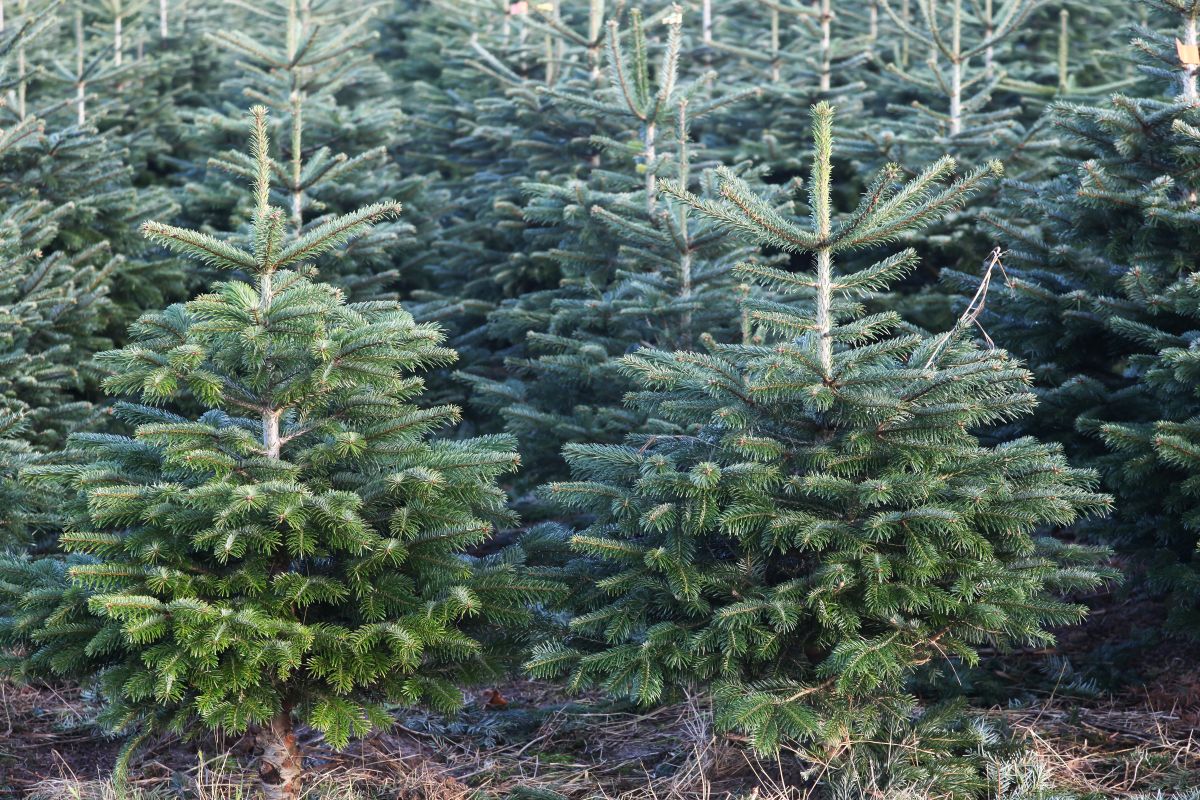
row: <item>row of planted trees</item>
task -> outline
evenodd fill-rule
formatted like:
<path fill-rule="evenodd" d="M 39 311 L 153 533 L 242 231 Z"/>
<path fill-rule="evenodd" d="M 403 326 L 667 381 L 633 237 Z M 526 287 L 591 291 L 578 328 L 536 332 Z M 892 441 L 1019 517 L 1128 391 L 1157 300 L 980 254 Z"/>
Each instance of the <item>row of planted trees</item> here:
<path fill-rule="evenodd" d="M 1112 580 L 1102 551 L 1056 534 L 1137 552 L 1153 584 L 1176 592 L 1174 626 L 1192 632 L 1196 610 L 1194 284 L 1196 65 L 1189 62 L 1200 2 L 1161 0 L 1139 4 L 1138 68 L 1077 56 L 1108 41 L 1056 4 L 1032 2 L 768 2 L 643 8 L 601 2 L 344 5 L 296 0 L 255 6 L 162 3 L 158 44 L 149 45 L 150 8 L 27 3 L 5 17 L 3 164 L 3 532 L 32 551 L 0 561 L 0 634 L 15 672 L 97 682 L 112 726 L 133 736 L 205 726 L 255 734 L 265 792 L 297 797 L 304 776 L 294 726 L 311 725 L 336 747 L 389 721 L 393 705 L 459 706 L 463 686 L 519 669 L 651 703 L 681 691 L 710 691 L 718 723 L 764 752 L 884 741 L 913 716 L 912 675 L 977 660 L 979 647 L 1044 642 L 1084 610 L 1062 596 Z M 979 791 L 979 774 L 934 751 L 918 756 L 953 791 Z M 69 51 L 78 69 L 65 93 L 49 71 Z M 537 526 L 495 539 L 518 525 L 506 487 Z M 1127 10 L 1093 4 L 1096 21 Z M 134 56 L 124 41 L 142 23 Z"/>

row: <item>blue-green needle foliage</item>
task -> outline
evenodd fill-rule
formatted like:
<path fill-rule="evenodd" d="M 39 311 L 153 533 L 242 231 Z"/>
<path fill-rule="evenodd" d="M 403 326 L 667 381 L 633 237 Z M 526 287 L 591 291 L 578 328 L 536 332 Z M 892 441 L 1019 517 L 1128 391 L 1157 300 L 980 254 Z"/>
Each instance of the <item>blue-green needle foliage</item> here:
<path fill-rule="evenodd" d="M 118 416 L 135 429 L 132 436 L 79 434 L 71 444 L 84 465 L 33 470 L 35 479 L 66 481 L 79 492 L 80 510 L 61 539 L 63 549 L 89 557 L 72 563 L 63 614 L 46 613 L 37 597 L 28 598 L 28 614 L 45 619 L 30 658 L 67 673 L 89 663 L 100 665 L 108 722 L 126 729 L 161 722 L 183 732 L 196 721 L 234 733 L 250 728 L 285 734 L 299 721 L 321 731 L 335 748 L 384 720 L 384 703 L 424 703 L 447 711 L 461 705 L 460 684 L 495 672 L 502 649 L 497 631 L 527 623 L 529 601 L 553 590 L 551 583 L 517 579 L 518 555 L 479 562 L 464 553 L 492 535 L 494 521 L 509 519 L 497 478 L 518 465 L 511 437 L 441 440 L 430 434 L 458 420 L 457 408 L 415 406 L 423 385 L 417 371 L 453 360 L 437 327 L 418 324 L 395 302 L 347 304 L 337 289 L 306 278 L 307 263 L 400 211 L 395 203 L 379 203 L 293 235 L 284 210 L 270 206 L 265 108 L 254 109 L 255 209 L 250 249 L 207 234 L 156 223 L 144 225 L 145 235 L 168 249 L 253 278 L 217 283 L 208 294 L 139 319 L 125 348 L 101 354 Z M 86 591 L 88 619 L 80 619 L 79 589 Z"/>
<path fill-rule="evenodd" d="M 1153 585 L 1172 592 L 1167 625 L 1200 638 L 1200 487 L 1196 479 L 1200 458 L 1200 405 L 1197 394 L 1197 252 L 1200 247 L 1200 208 L 1196 172 L 1200 159 L 1200 68 L 1180 62 L 1176 42 L 1196 40 L 1200 24 L 1199 0 L 1141 0 L 1138 5 L 1157 27 L 1136 29 L 1131 45 L 1142 80 L 1093 104 L 1061 103 L 1052 108 L 1050 121 L 1077 142 L 1075 153 L 1060 158 L 1059 178 L 1008 186 L 1011 201 L 984 221 L 1012 248 L 1008 263 L 1009 288 L 996 294 L 982 323 L 1032 365 L 1041 402 L 1035 417 L 1020 421 L 1023 430 L 1062 441 L 1071 462 L 1097 468 L 1116 501 L 1113 521 L 1078 532 L 1101 539 L 1124 552 Z M 946 272 L 951 284 L 973 293 L 976 279 L 959 272 Z"/>
<path fill-rule="evenodd" d="M 904 183 L 896 165 L 881 170 L 855 210 L 836 217 L 831 206 L 832 108 L 824 103 L 813 108 L 814 157 L 808 189 L 809 217 L 787 219 L 729 174 L 716 201 L 699 199 L 676 187 L 667 190 L 741 236 L 812 258 L 812 269 L 795 273 L 755 264 L 742 267 L 747 278 L 806 299 L 787 305 L 749 299 L 747 313 L 774 335 L 763 345 L 709 343 L 705 353 L 642 350 L 624 360 L 641 389 L 629 397 L 633 406 L 679 424 L 685 435 L 632 437 L 623 445 L 568 445 L 564 452 L 577 480 L 547 486 L 549 496 L 592 519 L 588 527 L 566 534 L 593 581 L 564 640 L 540 645 L 527 667 L 536 675 L 570 674 L 573 687 L 593 683 L 648 704 L 685 687 L 710 686 L 720 727 L 745 732 L 758 750 L 773 751 L 786 741 L 812 745 L 883 737 L 887 721 L 911 708 L 905 680 L 920 665 L 949 661 L 976 662 L 978 647 L 1051 641 L 1048 627 L 1078 620 L 1083 609 L 1056 599 L 1056 591 L 1097 585 L 1105 576 L 1091 566 L 1097 553 L 1035 537 L 1040 527 L 1068 525 L 1082 515 L 1104 513 L 1110 500 L 1092 490 L 1095 476 L 1067 465 L 1058 448 L 1028 438 L 985 447 L 973 431 L 1030 411 L 1029 374 L 1000 350 L 982 350 L 967 338 L 968 319 L 941 336 L 904 327 L 893 313 L 867 315 L 857 298 L 895 281 L 914 265 L 913 251 L 905 250 L 863 268 L 841 267 L 859 252 L 931 223 L 962 204 L 999 167 L 993 164 L 951 182 L 954 160 L 945 157 Z"/>

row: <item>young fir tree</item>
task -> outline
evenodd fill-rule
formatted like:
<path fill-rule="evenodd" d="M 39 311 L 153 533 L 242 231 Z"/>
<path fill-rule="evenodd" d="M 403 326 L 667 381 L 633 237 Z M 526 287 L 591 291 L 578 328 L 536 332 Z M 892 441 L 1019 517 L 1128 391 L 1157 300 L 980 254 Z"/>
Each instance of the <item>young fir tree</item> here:
<path fill-rule="evenodd" d="M 136 72 L 100 72 L 113 83 L 103 83 L 103 100 L 95 94 L 84 94 L 83 121 L 80 125 L 79 87 L 61 80 L 62 57 L 69 52 L 71 60 L 78 58 L 77 15 L 62 3 L 20 3 L 8 21 L 19 30 L 25 22 L 40 18 L 45 21 L 39 37 L 27 37 L 13 49 L 18 68 L 9 71 L 16 85 L 0 115 L 8 125 L 34 120 L 40 134 L 10 156 L 9 169 L 20 177 L 14 196 L 58 208 L 54 239 L 45 241 L 46 248 L 74 254 L 99 245 L 120 253 L 121 266 L 110 275 L 111 311 L 104 332 L 118 339 L 127 325 L 148 307 L 160 307 L 183 293 L 183 271 L 177 260 L 151 256 L 137 234 L 138 223 L 152 216 L 172 217 L 178 210 L 171 193 L 166 187 L 140 185 L 139 173 L 146 172 L 144 156 L 134 153 L 132 143 L 141 133 L 132 136 L 107 121 L 108 112 L 117 107 L 117 84 Z M 154 110 L 148 101 L 143 123 L 153 129 Z M 93 59 L 111 60 L 111 50 L 106 47 Z M 119 96 L 122 103 L 133 100 L 132 90 Z M 44 6 L 44 14 L 33 13 Z"/>
<path fill-rule="evenodd" d="M 910 0 L 879 0 L 885 27 L 901 40 L 900 47 L 880 51 L 883 73 L 875 105 L 879 118 L 848 131 L 846 152 L 859 164 L 874 169 L 885 163 L 925 164 L 946 153 L 972 168 L 999 157 L 1009 172 L 1024 176 L 1042 169 L 1043 153 L 1057 144 L 1053 139 L 1042 135 L 1034 114 L 1023 109 L 1019 96 L 999 90 L 1008 67 L 1035 59 L 1021 49 L 1019 38 L 1031 14 L 1046 0 Z M 995 245 L 974 223 L 975 214 L 951 213 L 939 224 L 906 241 L 922 254 L 922 265 L 890 297 L 877 300 L 873 307 L 895 309 L 905 318 L 933 330 L 953 324 L 957 296 L 938 288 L 941 269 L 974 262 L 979 252 L 988 252 Z M 975 206 L 986 209 L 996 204 L 996 188 L 986 188 Z"/>
<path fill-rule="evenodd" d="M 642 387 L 630 397 L 633 407 L 675 422 L 685 433 L 671 437 L 633 436 L 624 445 L 569 445 L 564 451 L 577 480 L 547 486 L 549 496 L 594 520 L 570 536 L 590 580 L 567 638 L 539 646 L 527 667 L 536 675 L 570 674 L 570 686 L 594 683 L 647 704 L 683 687 L 711 686 L 718 726 L 747 733 L 756 749 L 774 752 L 786 741 L 816 745 L 875 740 L 893 719 L 909 712 L 905 681 L 921 664 L 978 660 L 978 647 L 1053 640 L 1047 627 L 1079 619 L 1083 609 L 1056 599 L 1056 591 L 1096 585 L 1102 576 L 1085 564 L 1094 554 L 1034 536 L 1041 525 L 1064 525 L 1107 508 L 1108 498 L 1093 491 L 1094 475 L 1069 467 L 1058 448 L 1029 438 L 985 446 L 974 431 L 1030 411 L 1029 375 L 1001 351 L 980 349 L 967 339 L 970 317 L 948 333 L 934 336 L 903 326 L 894 314 L 865 315 L 857 298 L 896 281 L 914 265 L 912 249 L 857 267 L 855 253 L 927 224 L 965 201 L 997 166 L 985 167 L 946 185 L 955 162 L 947 156 L 903 182 L 899 166 L 885 167 L 854 211 L 836 216 L 832 207 L 832 108 L 823 104 L 813 108 L 814 151 L 806 217 L 783 216 L 727 172 L 719 201 L 704 201 L 673 185 L 668 191 L 741 236 L 811 257 L 811 268 L 797 273 L 753 264 L 740 268 L 749 279 L 811 299 L 786 305 L 749 298 L 748 313 L 774 334 L 764 345 L 707 343 L 706 353 L 645 350 L 627 357 L 624 365 Z"/>
<path fill-rule="evenodd" d="M 39 249 L 55 237 L 59 209 L 38 204 L 0 202 L 0 551 L 35 542 L 54 530 L 61 494 L 24 485 L 17 479 L 21 468 L 44 462 L 69 432 L 92 421 L 90 405 L 81 399 L 87 360 L 104 344 L 98 330 L 112 313 L 106 295 L 112 272 L 121 265 L 101 245 L 73 253 Z M 15 131 L 0 128 L 0 186 L 6 182 L 5 150 L 15 142 L 5 135 Z"/>
<path fill-rule="evenodd" d="M 400 210 L 394 202 L 374 204 L 296 234 L 275 198 L 289 199 L 289 183 L 273 192 L 265 108 L 255 107 L 252 143 L 255 213 L 248 243 L 147 222 L 145 235 L 172 251 L 251 278 L 224 281 L 191 302 L 146 315 L 133 326 L 130 345 L 98 357 L 112 371 L 105 388 L 120 398 L 115 413 L 135 430 L 132 436 L 85 434 L 71 440 L 80 464 L 32 470 L 33 479 L 66 482 L 79 492 L 79 512 L 59 541 L 65 550 L 92 558 L 71 568 L 62 613 L 51 613 L 30 658 L 69 669 L 98 663 L 106 721 L 118 729 L 188 731 L 197 723 L 231 732 L 255 731 L 265 796 L 298 798 L 305 776 L 294 727 L 310 724 L 335 748 L 387 720 L 384 703 L 424 703 L 449 711 L 461 705 L 460 684 L 494 673 L 503 652 L 497 632 L 528 623 L 527 603 L 553 589 L 540 580 L 513 580 L 518 566 L 513 556 L 477 563 L 464 552 L 492 535 L 492 520 L 508 520 L 504 494 L 494 482 L 518 463 L 510 437 L 447 440 L 430 437 L 459 416 L 455 407 L 417 407 L 422 381 L 413 372 L 454 358 L 435 327 L 418 324 L 395 302 L 347 304 L 337 288 L 310 280 L 310 263 Z M 78 620 L 81 592 L 95 634 L 72 653 L 89 621 Z M 37 617 L 41 597 L 34 591 L 21 608 Z M 43 582 L 54 576 L 25 569 Z"/>
<path fill-rule="evenodd" d="M 1147 0 L 1142 5 L 1164 24 L 1161 30 L 1139 29 L 1133 43 L 1145 80 L 1099 104 L 1060 103 L 1053 110 L 1053 123 L 1075 140 L 1081 155 L 1062 158 L 1062 178 L 1011 186 L 1007 217 L 985 218 L 1013 249 L 1008 261 L 1011 288 L 995 295 L 985 325 L 1032 364 L 1042 405 L 1025 428 L 1063 441 L 1074 462 L 1100 468 L 1118 508 L 1113 523 L 1095 531 L 1151 567 L 1150 578 L 1180 592 L 1171 607 L 1173 620 L 1184 630 L 1195 631 L 1197 540 L 1189 423 L 1197 409 L 1185 350 L 1197 330 L 1190 285 L 1200 244 L 1195 166 L 1200 158 L 1200 96 L 1196 66 L 1181 61 L 1176 42 L 1195 43 L 1200 35 L 1200 3 L 1190 0 Z M 961 286 L 972 279 L 959 273 L 952 278 Z"/>
<path fill-rule="evenodd" d="M 841 122 L 853 124 L 872 95 L 864 78 L 871 77 L 868 68 L 879 32 L 855 13 L 854 4 L 832 0 L 745 0 L 741 3 L 721 4 L 707 16 L 702 9 L 702 45 L 716 52 L 705 59 L 720 73 L 725 83 L 741 83 L 756 89 L 747 101 L 729 109 L 713 121 L 719 145 L 712 152 L 726 162 L 750 158 L 770 166 L 773 172 L 789 174 L 803 169 L 802 159 L 796 156 L 812 144 L 803 140 L 808 131 L 807 110 L 815 102 L 827 100 L 843 110 Z"/>
<path fill-rule="evenodd" d="M 238 4 L 230 16 L 240 24 L 206 32 L 208 41 L 235 57 L 238 72 L 224 83 L 213 113 L 197 115 L 231 149 L 208 161 L 210 181 L 193 185 L 188 213 L 214 225 L 243 224 L 254 211 L 245 204 L 231 208 L 230 182 L 220 172 L 241 180 L 253 174 L 256 167 L 241 149 L 238 139 L 241 111 L 247 98 L 270 109 L 278 121 L 281 152 L 273 167 L 278 184 L 287 190 L 288 225 L 296 232 L 319 226 L 336 214 L 346 213 L 380 195 L 406 202 L 411 217 L 418 218 L 423 179 L 402 177 L 390 150 L 406 124 L 386 73 L 374 62 L 370 44 L 379 36 L 371 27 L 382 4 L 375 2 L 351 9 L 331 0 L 273 0 L 257 4 Z M 398 299 L 402 271 L 411 281 L 425 250 L 417 245 L 412 224 L 390 219 L 338 251 L 324 266 L 330 280 L 346 291 L 351 299 Z"/>
<path fill-rule="evenodd" d="M 893 124 L 866 127 L 854 141 L 854 153 L 868 163 L 876 164 L 888 161 L 927 160 L 932 154 L 948 153 L 972 165 L 1001 153 L 1023 168 L 1031 161 L 1032 144 L 1019 119 L 1020 104 L 993 102 L 994 95 L 1005 74 L 1005 60 L 1010 44 L 1024 22 L 1046 0 L 951 0 L 942 4 L 933 0 L 913 0 L 911 5 L 894 0 L 878 0 L 886 16 L 908 42 L 900 61 L 887 64 L 887 72 L 898 84 L 897 100 L 885 109 Z"/>
<path fill-rule="evenodd" d="M 591 136 L 596 163 L 585 177 L 561 183 L 527 182 L 523 188 L 531 198 L 524 208 L 529 246 L 559 266 L 559 286 L 521 295 L 488 316 L 494 340 L 514 343 L 503 380 L 467 374 L 474 388 L 473 402 L 504 418 L 507 430 L 520 440 L 528 481 L 545 480 L 567 474 L 558 454 L 565 441 L 619 441 L 628 431 L 657 424 L 621 404 L 629 383 L 620 370 L 620 357 L 642 346 L 693 349 L 704 332 L 724 341 L 741 336 L 731 266 L 750 255 L 746 248 L 719 235 L 706 219 L 689 214 L 686 207 L 660 198 L 655 182 L 668 174 L 700 191 L 713 188 L 712 173 L 693 175 L 688 126 L 739 97 L 717 92 L 707 99 L 699 98 L 711 76 L 680 84 L 683 11 L 676 5 L 674 15 L 666 18 L 667 36 L 657 71 L 653 68 L 641 13 L 632 11 L 628 52 L 616 21 L 609 22 L 605 88 L 587 93 L 545 90 L 553 99 L 595 117 L 600 132 Z"/>
<path fill-rule="evenodd" d="M 61 133 L 49 128 L 43 120 L 27 113 L 23 117 L 6 104 L 32 73 L 11 69 L 17 50 L 29 48 L 36 35 L 45 34 L 54 20 L 46 14 L 26 15 L 0 36 L 0 551 L 37 541 L 53 528 L 61 495 L 21 484 L 17 479 L 20 468 L 45 461 L 50 451 L 62 446 L 64 435 L 92 419 L 88 403 L 81 402 L 87 364 L 92 354 L 106 345 L 100 333 L 115 313 L 106 295 L 114 274 L 122 268 L 122 260 L 112 257 L 106 241 L 81 240 L 88 219 L 79 210 L 98 199 L 83 192 L 88 185 L 64 181 L 66 187 L 80 196 L 78 202 L 61 197 L 57 166 L 66 161 L 68 173 L 73 155 L 55 151 Z M 100 179 L 89 186 L 99 196 L 109 186 Z"/>
<path fill-rule="evenodd" d="M 1104 96 L 1134 82 L 1117 55 L 1124 44 L 1125 27 L 1121 22 L 1128 10 L 1126 4 L 1110 5 L 1103 2 L 1045 5 L 1031 14 L 1020 38 L 1025 48 L 1036 53 L 1054 53 L 1056 57 L 1052 62 L 1044 58 L 1028 59 L 1006 64 L 1006 74 L 999 84 L 999 89 L 1015 92 L 1032 105 L 1045 101 Z"/>
<path fill-rule="evenodd" d="M 608 84 L 600 65 L 607 38 L 606 20 L 619 18 L 624 3 L 555 4 L 551 3 L 512 4 L 473 0 L 437 0 L 391 26 L 388 39 L 401 49 L 392 64 L 408 94 L 405 103 L 422 134 L 399 154 L 406 171 L 436 171 L 438 193 L 450 198 L 440 215 L 438 235 L 430 241 L 430 284 L 411 294 L 415 316 L 447 325 L 465 368 L 503 381 L 506 350 L 525 335 L 505 332 L 496 342 L 486 316 L 504 301 L 557 286 L 559 277 L 558 263 L 543 246 L 532 246 L 527 238 L 537 223 L 524 217 L 525 184 L 560 185 L 585 179 L 600 159 L 591 137 L 621 130 L 587 110 L 557 100 L 547 90 L 591 96 Z M 628 25 L 620 34 L 628 41 Z"/>

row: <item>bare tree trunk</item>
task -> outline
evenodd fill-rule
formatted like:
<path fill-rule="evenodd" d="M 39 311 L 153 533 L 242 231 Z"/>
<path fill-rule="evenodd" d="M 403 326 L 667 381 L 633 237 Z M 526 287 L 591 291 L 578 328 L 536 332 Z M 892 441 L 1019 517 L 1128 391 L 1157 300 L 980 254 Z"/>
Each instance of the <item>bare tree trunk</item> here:
<path fill-rule="evenodd" d="M 1064 7 L 1060 12 L 1060 24 L 1058 54 L 1059 91 L 1064 94 L 1069 88 L 1070 77 L 1069 66 L 1070 44 L 1070 11 Z"/>
<path fill-rule="evenodd" d="M 165 39 L 169 37 L 168 14 L 168 0 L 159 0 L 160 39 Z"/>
<path fill-rule="evenodd" d="M 86 125 L 86 91 L 85 68 L 85 43 L 82 11 L 77 11 L 75 17 L 75 32 L 77 49 L 76 58 L 77 81 L 76 88 L 77 122 L 80 127 Z"/>
<path fill-rule="evenodd" d="M 1184 68 L 1181 78 L 1182 99 L 1192 105 L 1200 105 L 1200 94 L 1197 87 L 1197 78 L 1198 68 L 1194 65 L 1189 65 Z M 1184 44 L 1195 46 L 1198 42 L 1198 21 L 1195 16 L 1191 16 L 1187 19 L 1184 29 Z"/>
<path fill-rule="evenodd" d="M 290 709 L 285 707 L 283 711 L 275 715 L 268 724 L 260 727 L 255 738 L 259 756 L 259 769 L 260 787 L 265 800 L 297 800 L 301 795 L 303 784 L 302 754 L 296 741 Z"/>
<path fill-rule="evenodd" d="M 123 22 L 122 13 L 119 6 L 114 21 L 114 62 L 115 66 L 121 66 L 123 62 Z"/>
<path fill-rule="evenodd" d="M 821 32 L 821 69 L 819 79 L 819 87 L 822 92 L 828 92 L 831 88 L 832 56 L 832 39 L 831 30 L 833 14 L 831 0 L 821 0 L 820 24 Z"/>
<path fill-rule="evenodd" d="M 961 39 L 962 11 L 961 0 L 955 0 L 954 10 L 952 40 L 953 58 L 951 66 L 951 92 L 949 114 L 949 132 L 952 137 L 962 132 L 962 120 L 963 76 L 964 66 L 962 54 Z"/>

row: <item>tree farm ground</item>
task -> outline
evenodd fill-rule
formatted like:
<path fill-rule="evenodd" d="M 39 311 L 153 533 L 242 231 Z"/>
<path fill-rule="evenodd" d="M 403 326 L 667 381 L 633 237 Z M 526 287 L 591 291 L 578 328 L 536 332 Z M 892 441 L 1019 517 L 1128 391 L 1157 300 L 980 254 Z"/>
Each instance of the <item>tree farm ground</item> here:
<path fill-rule="evenodd" d="M 305 749 L 319 776 L 313 796 L 446 800 L 486 797 L 535 797 L 545 790 L 572 798 L 619 798 L 623 800 L 703 800 L 738 797 L 805 800 L 822 770 L 786 757 L 775 764 L 751 757 L 737 741 L 711 732 L 702 697 L 651 710 L 614 704 L 595 692 L 569 698 L 548 684 L 517 680 L 471 695 L 463 717 L 455 721 L 402 711 L 393 730 L 378 732 L 336 755 L 311 735 Z M 1148 638 L 1165 610 L 1157 600 L 1119 589 L 1089 600 L 1093 609 L 1085 625 L 1059 630 L 1057 647 L 1008 655 L 1004 668 L 985 663 L 971 677 L 980 713 L 1027 747 L 1019 759 L 1068 792 L 1114 797 L 1200 788 L 1200 644 Z M 240 773 L 227 759 L 248 759 L 248 748 L 239 739 L 153 740 L 136 757 L 127 788 L 119 791 L 108 778 L 120 743 L 106 737 L 91 723 L 97 704 L 76 686 L 0 684 L 0 798 L 31 797 L 46 800 L 143 800 L 181 794 L 201 800 L 232 800 L 251 796 L 250 788 L 233 782 Z M 1025 687 L 1016 702 L 1007 701 L 1017 687 Z"/>

